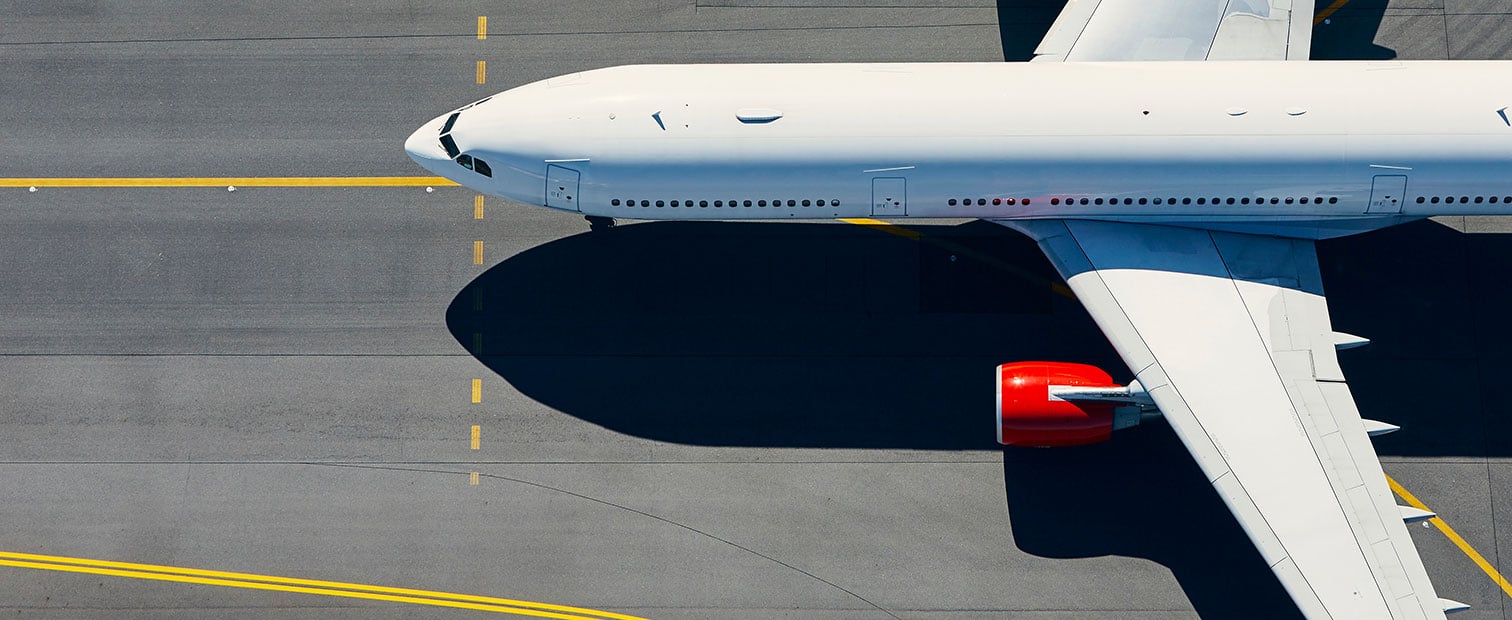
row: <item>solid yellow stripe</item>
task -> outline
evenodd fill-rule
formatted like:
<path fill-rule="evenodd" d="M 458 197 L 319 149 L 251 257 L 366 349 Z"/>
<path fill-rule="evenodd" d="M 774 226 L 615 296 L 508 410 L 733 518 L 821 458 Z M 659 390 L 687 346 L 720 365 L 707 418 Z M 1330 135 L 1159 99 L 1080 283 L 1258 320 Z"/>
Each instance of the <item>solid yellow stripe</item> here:
<path fill-rule="evenodd" d="M 920 239 L 921 234 L 915 231 L 892 224 L 884 221 L 868 218 L 840 218 L 840 221 L 852 224 L 865 226 L 869 227 L 898 236 L 914 240 Z"/>
<path fill-rule="evenodd" d="M 638 617 L 586 609 L 523 601 L 428 591 L 323 581 L 285 578 L 226 572 L 59 557 L 60 563 L 0 559 L 0 566 L 125 577 L 131 578 L 310 594 L 469 609 L 566 620 L 597 620 L 608 618 L 619 620 L 645 620 Z M 2 557 L 26 557 L 42 559 L 53 557 L 1 552 Z M 147 570 L 130 570 L 108 566 L 139 567 Z"/>
<path fill-rule="evenodd" d="M 1466 542 L 1458 533 L 1439 517 L 1435 516 L 1428 521 L 1436 527 L 1456 546 L 1465 554 L 1510 597 L 1512 597 L 1512 584 L 1497 571 L 1485 558 Z M 1412 506 L 1421 510 L 1434 512 L 1388 475 L 1386 479 L 1393 492 L 1400 496 Z"/>
<path fill-rule="evenodd" d="M 917 241 L 930 243 L 956 253 L 970 256 L 1032 282 L 1044 280 L 1020 268 L 981 254 L 970 249 L 950 243 L 923 237 L 919 232 L 883 221 L 869 218 L 839 218 L 843 222 L 870 227 L 891 234 Z M 1074 293 L 1062 283 L 1049 283 L 1051 290 L 1056 294 L 1075 299 Z"/>
<path fill-rule="evenodd" d="M 157 187 L 223 187 L 232 186 L 255 187 L 378 187 L 453 186 L 458 184 L 443 177 L 108 177 L 94 178 L 82 177 L 64 178 L 0 178 L 0 187 L 55 187 L 78 188 Z"/>
<path fill-rule="evenodd" d="M 487 35 L 487 16 L 479 16 L 477 24 L 477 40 L 485 40 Z"/>
<path fill-rule="evenodd" d="M 1334 13 L 1347 4 L 1351 0 L 1336 0 L 1336 1 L 1316 15 L 1314 22 L 1314 26 L 1320 24 Z"/>

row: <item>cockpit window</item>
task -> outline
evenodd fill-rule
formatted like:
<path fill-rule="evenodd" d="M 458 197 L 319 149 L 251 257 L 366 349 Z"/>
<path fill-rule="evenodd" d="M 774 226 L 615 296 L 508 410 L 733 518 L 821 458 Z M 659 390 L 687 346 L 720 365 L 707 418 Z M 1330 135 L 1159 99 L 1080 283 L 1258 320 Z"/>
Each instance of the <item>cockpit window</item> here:
<path fill-rule="evenodd" d="M 474 102 L 461 107 L 456 110 L 456 112 L 460 112 L 481 104 L 491 99 L 493 97 L 489 96 Z"/>
<path fill-rule="evenodd" d="M 441 134 L 445 134 L 449 133 L 460 115 L 460 111 L 450 115 L 443 126 L 440 131 Z"/>
<path fill-rule="evenodd" d="M 456 158 L 457 163 L 463 167 L 470 170 L 474 169 L 473 159 L 470 155 L 462 154 Z"/>
<path fill-rule="evenodd" d="M 440 141 L 450 158 L 456 158 L 460 151 L 455 142 L 450 135 L 441 135 Z"/>
<path fill-rule="evenodd" d="M 492 178 L 491 168 L 482 159 L 474 159 L 474 171 L 486 177 Z"/>

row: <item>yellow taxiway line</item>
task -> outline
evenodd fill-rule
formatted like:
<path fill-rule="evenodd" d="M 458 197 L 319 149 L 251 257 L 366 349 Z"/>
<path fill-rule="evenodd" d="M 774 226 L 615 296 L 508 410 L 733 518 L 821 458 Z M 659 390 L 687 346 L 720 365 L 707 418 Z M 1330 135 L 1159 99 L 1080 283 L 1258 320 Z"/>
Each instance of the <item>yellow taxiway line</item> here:
<path fill-rule="evenodd" d="M 394 187 L 457 186 L 457 183 L 443 177 L 399 176 L 367 176 L 363 177 L 100 177 L 0 178 L 0 187 L 43 188 L 112 188 L 135 187 Z"/>
<path fill-rule="evenodd" d="M 475 610 L 524 616 L 570 620 L 645 620 L 635 616 L 575 607 L 527 601 L 413 589 L 187 568 L 12 552 L 0 552 L 0 566 L 124 577 L 140 579 L 289 592 Z"/>
<path fill-rule="evenodd" d="M 1435 516 L 1427 521 L 1434 526 L 1468 557 L 1510 597 L 1512 597 L 1512 584 L 1504 577 L 1477 551 L 1472 547 L 1458 533 L 1439 517 Z M 1411 506 L 1417 509 L 1434 512 L 1393 479 L 1387 475 L 1387 481 L 1393 492 L 1404 499 Z"/>
<path fill-rule="evenodd" d="M 1351 0 L 1336 0 L 1332 4 L 1321 11 L 1315 16 L 1314 23 L 1315 26 L 1321 23 L 1349 2 Z"/>

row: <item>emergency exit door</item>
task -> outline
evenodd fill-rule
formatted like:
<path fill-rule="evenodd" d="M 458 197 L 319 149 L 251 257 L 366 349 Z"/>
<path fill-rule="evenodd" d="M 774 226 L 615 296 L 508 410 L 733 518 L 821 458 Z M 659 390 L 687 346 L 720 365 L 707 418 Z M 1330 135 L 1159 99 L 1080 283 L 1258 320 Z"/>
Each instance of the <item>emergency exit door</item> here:
<path fill-rule="evenodd" d="M 1374 177 L 1372 193 L 1367 212 L 1369 214 L 1399 214 L 1402 209 L 1407 177 L 1403 175 L 1379 175 Z"/>
<path fill-rule="evenodd" d="M 545 206 L 553 208 L 575 211 L 579 211 L 578 202 L 579 173 L 571 169 L 556 165 L 547 165 Z"/>
<path fill-rule="evenodd" d="M 873 178 L 872 183 L 873 194 L 871 216 L 906 216 L 906 180 L 902 178 Z"/>

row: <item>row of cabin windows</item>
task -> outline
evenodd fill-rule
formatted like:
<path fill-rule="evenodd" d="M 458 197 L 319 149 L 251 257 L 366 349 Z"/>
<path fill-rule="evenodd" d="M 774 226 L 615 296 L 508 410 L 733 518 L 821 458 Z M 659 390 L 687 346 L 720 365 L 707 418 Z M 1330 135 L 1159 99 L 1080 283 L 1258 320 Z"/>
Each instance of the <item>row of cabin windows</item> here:
<path fill-rule="evenodd" d="M 1067 198 L 1063 199 L 1058 197 L 1049 199 L 1050 204 L 1083 205 L 1149 205 L 1176 205 L 1239 204 L 1243 205 L 1256 204 L 1326 204 L 1338 204 L 1338 197 L 1284 197 L 1257 198 L 1243 197 L 1216 197 L 1152 198 Z M 989 198 L 975 199 L 948 199 L 947 204 L 951 206 L 961 205 L 970 206 L 974 204 L 980 206 L 988 204 Z M 990 202 L 994 205 L 1031 204 L 1031 199 L 1001 198 L 992 198 Z M 1512 202 L 1510 197 L 1507 202 Z"/>
<path fill-rule="evenodd" d="M 611 206 L 618 206 L 623 205 L 632 207 L 638 204 L 642 207 L 666 207 L 699 207 L 706 208 L 712 206 L 718 208 L 726 206 L 732 207 L 768 207 L 768 200 L 746 200 L 742 201 L 732 200 L 728 201 L 718 200 L 711 201 L 705 200 L 698 201 L 686 200 L 657 201 L 628 199 L 622 202 L 621 199 L 611 199 Z M 784 205 L 791 207 L 802 206 L 837 207 L 841 204 L 839 200 L 801 200 L 790 199 L 770 201 L 771 207 L 780 207 Z"/>
<path fill-rule="evenodd" d="M 1457 198 L 1452 196 L 1444 197 L 1424 197 L 1420 196 L 1415 200 L 1419 205 L 1428 202 L 1434 204 L 1438 204 L 1442 202 L 1446 204 L 1466 204 L 1472 202 L 1479 204 L 1486 202 L 1493 204 L 1500 202 L 1508 204 L 1512 204 L 1512 196 L 1501 197 L 1493 196 L 1488 197 L 1480 196 L 1471 197 L 1467 196 L 1461 196 Z"/>

